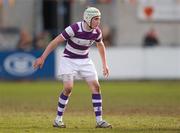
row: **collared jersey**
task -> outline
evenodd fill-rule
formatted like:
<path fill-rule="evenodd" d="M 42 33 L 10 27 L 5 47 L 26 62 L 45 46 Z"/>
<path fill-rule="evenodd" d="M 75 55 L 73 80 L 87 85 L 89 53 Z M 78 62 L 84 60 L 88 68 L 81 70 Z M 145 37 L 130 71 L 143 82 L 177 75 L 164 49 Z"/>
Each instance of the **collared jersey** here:
<path fill-rule="evenodd" d="M 65 29 L 60 35 L 67 41 L 65 49 L 63 53 L 64 58 L 65 57 L 79 59 L 88 58 L 89 50 L 90 46 L 95 42 L 101 42 L 102 40 L 102 33 L 99 27 L 95 28 L 97 29 L 93 29 L 90 31 L 86 31 L 84 27 L 84 21 L 80 21 L 82 22 L 77 22 L 71 25 L 66 28 Z"/>

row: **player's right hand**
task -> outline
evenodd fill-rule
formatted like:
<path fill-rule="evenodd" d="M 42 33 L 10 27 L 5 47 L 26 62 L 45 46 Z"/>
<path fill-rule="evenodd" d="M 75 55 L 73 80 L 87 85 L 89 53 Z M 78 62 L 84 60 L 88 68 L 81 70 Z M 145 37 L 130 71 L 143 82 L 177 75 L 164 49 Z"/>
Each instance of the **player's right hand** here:
<path fill-rule="evenodd" d="M 33 65 L 34 69 L 42 68 L 44 63 L 44 59 L 41 57 L 40 57 L 36 59 Z"/>

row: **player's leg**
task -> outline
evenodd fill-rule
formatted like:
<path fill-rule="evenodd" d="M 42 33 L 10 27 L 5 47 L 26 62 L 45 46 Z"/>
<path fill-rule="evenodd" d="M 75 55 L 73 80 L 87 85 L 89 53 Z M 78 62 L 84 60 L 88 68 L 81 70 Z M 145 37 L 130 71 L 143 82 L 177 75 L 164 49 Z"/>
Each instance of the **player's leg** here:
<path fill-rule="evenodd" d="M 98 81 L 96 80 L 88 80 L 86 77 L 86 81 L 92 93 L 92 102 L 96 118 L 96 122 L 102 121 L 102 99 L 100 91 L 100 86 Z"/>
<path fill-rule="evenodd" d="M 64 75 L 62 76 L 63 82 L 63 88 L 64 88 L 59 97 L 58 103 L 57 114 L 56 118 L 53 125 L 55 127 L 65 128 L 66 127 L 64 123 L 63 122 L 63 114 L 65 110 L 65 108 L 68 102 L 69 98 L 70 95 L 73 87 L 73 76 L 71 75 Z"/>
<path fill-rule="evenodd" d="M 102 119 L 102 100 L 100 86 L 98 79 L 97 73 L 93 63 L 91 60 L 87 60 L 87 64 L 82 66 L 86 66 L 84 67 L 79 67 L 81 68 L 80 71 L 81 76 L 85 79 L 88 85 L 91 90 L 92 94 L 92 101 L 95 114 L 96 117 L 97 127 L 102 128 L 108 128 L 112 127 L 111 125 Z"/>
<path fill-rule="evenodd" d="M 86 79 L 88 85 L 91 90 L 92 94 L 92 101 L 95 114 L 96 118 L 96 124 L 97 122 L 96 128 L 112 128 L 111 124 L 110 124 L 104 120 L 102 118 L 102 99 L 100 87 L 98 80 L 95 79 L 95 80 L 88 80 L 88 76 Z M 90 78 L 92 79 L 92 77 Z"/>

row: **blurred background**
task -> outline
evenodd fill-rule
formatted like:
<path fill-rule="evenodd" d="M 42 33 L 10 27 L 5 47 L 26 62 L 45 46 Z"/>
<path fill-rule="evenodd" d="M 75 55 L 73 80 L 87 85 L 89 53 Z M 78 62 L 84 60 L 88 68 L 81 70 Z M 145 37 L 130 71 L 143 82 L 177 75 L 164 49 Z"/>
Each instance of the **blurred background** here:
<path fill-rule="evenodd" d="M 104 40 L 107 50 L 107 57 L 111 72 L 110 79 L 115 80 L 147 80 L 171 79 L 175 80 L 180 79 L 180 0 L 100 0 L 0 0 L 0 79 L 4 80 L 19 79 L 57 79 L 56 71 L 58 70 L 59 56 L 61 55 L 64 45 L 61 46 L 53 52 L 48 58 L 43 69 L 41 70 L 35 70 L 32 68 L 32 64 L 36 57 L 40 56 L 43 51 L 51 40 L 61 32 L 67 26 L 77 21 L 82 21 L 83 12 L 87 6 L 94 6 L 100 9 L 102 13 L 101 27 L 103 34 Z M 94 60 L 101 80 L 103 77 L 101 70 L 101 64 L 97 58 L 98 54 L 96 48 L 92 47 L 90 54 L 91 58 Z"/>
<path fill-rule="evenodd" d="M 95 123 L 95 119 L 91 102 L 91 94 L 87 87 L 86 83 L 80 81 L 76 82 L 65 115 L 65 122 L 69 127 L 62 132 L 76 132 L 81 133 L 88 132 L 107 133 L 111 132 L 142 133 L 157 133 L 161 132 L 172 133 L 180 133 L 180 47 L 180 0 L 0 0 L 0 133 L 13 133 L 15 132 L 22 133 L 26 132 L 51 133 L 62 131 L 52 128 L 52 124 L 56 114 L 56 110 L 59 94 L 63 87 L 62 83 L 59 83 L 57 73 L 61 55 L 66 44 L 59 45 L 48 57 L 42 69 L 34 70 L 32 65 L 36 58 L 40 56 L 48 44 L 54 37 L 58 35 L 69 25 L 77 21 L 82 21 L 83 13 L 87 6 L 94 6 L 100 9 L 102 14 L 101 27 L 107 52 L 107 59 L 110 69 L 110 75 L 107 80 L 103 77 L 101 60 L 96 47 L 92 46 L 90 50 L 90 55 L 96 66 L 100 81 L 103 99 L 103 104 L 105 119 L 113 125 L 113 130 L 100 130 L 94 129 Z"/>

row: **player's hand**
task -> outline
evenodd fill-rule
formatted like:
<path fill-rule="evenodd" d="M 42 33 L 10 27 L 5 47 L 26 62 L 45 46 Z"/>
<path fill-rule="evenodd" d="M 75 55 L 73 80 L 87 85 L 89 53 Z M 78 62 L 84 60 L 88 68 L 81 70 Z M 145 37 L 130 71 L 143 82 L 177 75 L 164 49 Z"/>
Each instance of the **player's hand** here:
<path fill-rule="evenodd" d="M 109 74 L 109 68 L 106 64 L 103 68 L 103 74 L 105 78 L 108 78 Z"/>
<path fill-rule="evenodd" d="M 33 65 L 34 69 L 41 68 L 42 68 L 44 63 L 44 59 L 41 57 L 40 57 L 36 59 Z"/>

